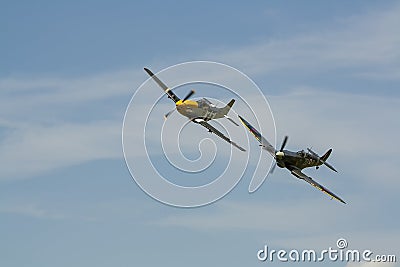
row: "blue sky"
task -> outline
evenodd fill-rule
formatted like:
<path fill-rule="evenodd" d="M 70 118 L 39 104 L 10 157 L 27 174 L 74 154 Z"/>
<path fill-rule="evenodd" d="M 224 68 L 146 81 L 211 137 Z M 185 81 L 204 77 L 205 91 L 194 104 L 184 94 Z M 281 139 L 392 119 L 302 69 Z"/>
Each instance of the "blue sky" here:
<path fill-rule="evenodd" d="M 257 261 L 256 252 L 266 244 L 277 249 L 323 249 L 334 245 L 338 237 L 346 237 L 351 248 L 400 255 L 398 217 L 398 154 L 400 58 L 400 4 L 395 1 L 330 1 L 257 1 L 250 4 L 206 1 L 197 4 L 180 2 L 84 1 L 57 2 L 53 1 L 3 1 L 0 10 L 0 27 L 2 34 L 0 45 L 0 234 L 0 261 L 2 266 L 197 266 L 257 266 L 265 264 Z M 175 64 L 193 60 L 209 60 L 231 65 L 251 77 L 261 89 L 271 105 L 277 128 L 277 143 L 286 134 L 290 136 L 287 149 L 296 150 L 311 146 L 320 153 L 332 146 L 333 151 L 330 161 L 339 171 L 338 175 L 325 168 L 304 171 L 347 201 L 347 206 L 330 200 L 317 190 L 291 176 L 286 170 L 277 169 L 254 195 L 246 192 L 252 175 L 246 173 L 236 188 L 222 200 L 203 208 L 183 209 L 163 205 L 146 195 L 133 181 L 124 162 L 121 144 L 122 122 L 125 110 L 135 90 L 148 78 L 142 69 L 146 66 L 156 71 Z M 163 98 L 159 107 L 161 124 L 163 114 L 174 106 Z M 250 136 L 249 145 L 255 150 L 255 140 Z M 346 263 L 328 263 L 335 266 L 346 266 Z M 164 158 L 153 155 L 161 165 Z M 139 155 L 137 161 L 145 160 L 145 155 Z M 265 161 L 269 163 L 268 155 L 264 153 Z"/>

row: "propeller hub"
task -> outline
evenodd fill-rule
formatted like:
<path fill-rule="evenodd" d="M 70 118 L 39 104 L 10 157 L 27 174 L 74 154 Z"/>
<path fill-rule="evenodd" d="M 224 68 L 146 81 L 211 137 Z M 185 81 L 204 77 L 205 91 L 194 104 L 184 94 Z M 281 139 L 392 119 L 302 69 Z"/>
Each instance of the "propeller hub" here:
<path fill-rule="evenodd" d="M 282 151 L 278 151 L 277 153 L 276 151 L 276 156 L 277 158 L 281 158 L 284 157 L 284 152 Z"/>

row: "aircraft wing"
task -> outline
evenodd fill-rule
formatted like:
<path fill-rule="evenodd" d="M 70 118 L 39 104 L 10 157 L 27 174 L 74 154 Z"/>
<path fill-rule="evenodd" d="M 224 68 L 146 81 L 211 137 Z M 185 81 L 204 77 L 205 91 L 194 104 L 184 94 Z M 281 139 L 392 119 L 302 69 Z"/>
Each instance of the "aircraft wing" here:
<path fill-rule="evenodd" d="M 197 121 L 196 119 L 192 120 L 196 123 L 197 123 L 208 129 L 210 131 L 226 141 L 236 147 L 240 150 L 242 151 L 246 151 L 246 150 L 238 145 L 234 142 L 232 141 L 222 133 L 214 127 L 204 120 L 200 119 Z"/>
<path fill-rule="evenodd" d="M 297 177 L 302 179 L 316 188 L 320 190 L 324 193 L 337 200 L 345 204 L 346 204 L 346 202 L 329 190 L 315 181 L 310 177 L 301 172 L 301 170 L 297 169 L 293 169 L 291 173 Z"/>
<path fill-rule="evenodd" d="M 147 68 L 144 68 L 144 70 L 148 73 L 150 77 L 152 77 L 157 84 L 161 87 L 168 96 L 170 98 L 176 103 L 177 102 L 181 99 L 180 98 L 172 92 L 173 91 L 159 79 L 152 71 Z"/>
<path fill-rule="evenodd" d="M 252 125 L 239 115 L 238 116 L 239 118 L 243 124 L 255 137 L 261 144 L 261 146 L 264 150 L 268 151 L 275 159 L 275 154 L 276 152 L 274 147 L 257 131 Z"/>

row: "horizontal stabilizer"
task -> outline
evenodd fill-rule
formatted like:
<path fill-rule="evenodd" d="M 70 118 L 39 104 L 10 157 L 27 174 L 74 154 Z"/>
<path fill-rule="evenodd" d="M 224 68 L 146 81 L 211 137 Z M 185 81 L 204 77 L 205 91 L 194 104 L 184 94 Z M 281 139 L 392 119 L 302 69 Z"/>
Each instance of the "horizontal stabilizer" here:
<path fill-rule="evenodd" d="M 337 171 L 333 166 L 326 162 L 330 155 L 332 151 L 332 149 L 329 149 L 320 159 L 323 163 L 326 166 L 332 170 L 336 172 L 337 172 Z"/>
<path fill-rule="evenodd" d="M 233 98 L 226 106 L 222 108 L 222 113 L 223 115 L 227 115 L 233 105 L 235 101 Z"/>
<path fill-rule="evenodd" d="M 240 125 L 236 123 L 233 119 L 226 115 L 224 115 L 224 117 L 237 126 L 238 126 Z"/>

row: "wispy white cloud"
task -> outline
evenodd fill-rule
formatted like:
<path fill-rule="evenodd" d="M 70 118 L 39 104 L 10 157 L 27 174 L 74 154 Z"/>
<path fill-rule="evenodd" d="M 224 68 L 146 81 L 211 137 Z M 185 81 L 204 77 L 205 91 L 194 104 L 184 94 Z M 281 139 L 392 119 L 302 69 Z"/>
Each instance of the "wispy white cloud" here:
<path fill-rule="evenodd" d="M 136 209 L 134 213 L 127 212 L 130 210 L 137 204 L 138 199 L 134 197 L 118 197 L 110 199 L 106 198 L 96 199 L 95 204 L 90 200 L 88 199 L 84 201 L 78 199 L 79 205 L 73 200 L 69 201 L 66 203 L 62 201 L 51 202 L 38 199 L 36 197 L 22 196 L 17 197 L 13 196 L 10 196 L 1 198 L 0 205 L 0 215 L 12 215 L 23 216 L 27 218 L 33 218 L 47 220 L 80 221 L 109 221 L 107 222 L 129 218 L 139 224 L 143 223 L 143 221 L 139 222 L 139 218 L 151 218 L 155 214 L 147 214 L 145 209 Z M 150 209 L 155 207 L 154 202 L 144 202 L 139 205 L 142 207 L 146 207 Z"/>
<path fill-rule="evenodd" d="M 7 214 L 11 214 L 41 219 L 60 220 L 67 219 L 68 216 L 58 211 L 47 209 L 37 203 L 31 203 L 33 202 L 25 203 L 4 203 L 4 199 L 0 206 L 0 213 Z"/>
<path fill-rule="evenodd" d="M 100 74 L 88 77 L 68 78 L 32 78 L 28 77 L 6 78 L 0 80 L 1 97 L 0 102 L 0 131 L 0 159 L 2 163 L 0 170 L 0 176 L 2 180 L 18 177 L 31 177 L 47 171 L 95 160 L 102 159 L 122 158 L 122 152 L 120 139 L 124 106 L 137 85 L 140 85 L 139 70 L 135 72 L 127 70 L 106 74 Z M 127 100 L 119 106 L 114 103 L 112 108 L 106 102 L 122 96 L 127 96 Z"/>
<path fill-rule="evenodd" d="M 20 97 L 32 98 L 35 104 L 47 104 L 52 102 L 63 103 L 84 102 L 107 98 L 118 95 L 123 95 L 131 93 L 136 87 L 140 85 L 141 81 L 145 75 L 143 74 L 141 69 L 125 69 L 127 70 L 113 71 L 106 73 L 99 73 L 87 76 L 79 77 L 47 77 L 13 76 L 6 78 L 0 79 L 0 89 L 5 96 L 15 97 L 15 101 L 21 101 Z"/>
<path fill-rule="evenodd" d="M 245 232 L 250 235 L 255 234 L 268 237 L 268 245 L 287 248 L 304 248 L 325 249 L 329 247 L 336 247 L 336 241 L 340 238 L 345 238 L 348 242 L 349 248 L 358 249 L 369 249 L 377 253 L 385 253 L 392 254 L 398 251 L 395 236 L 399 234 L 397 230 L 377 229 L 373 227 L 362 227 L 350 222 L 348 218 L 367 218 L 372 219 L 369 211 L 364 202 L 351 203 L 351 207 L 343 206 L 333 201 L 329 202 L 320 200 L 314 201 L 309 198 L 292 200 L 278 200 L 271 202 L 254 202 L 248 203 L 236 201 L 222 201 L 216 204 L 213 209 L 209 209 L 205 212 L 199 211 L 195 213 L 182 213 L 170 215 L 155 222 L 154 226 L 173 228 L 186 228 L 197 231 L 218 232 L 233 232 L 238 231 Z M 359 194 L 358 199 L 366 199 Z"/>
<path fill-rule="evenodd" d="M 37 125 L 27 125 L 9 132 L 6 137 L 1 140 L 0 147 L 0 160 L 2 164 L 0 171 L 0 175 L 1 179 L 11 179 L 18 177 L 34 176 L 40 173 L 59 168 L 99 159 L 109 159 L 121 157 L 120 140 L 120 123 L 111 121 L 80 124 L 73 124 L 63 123 L 49 126 Z"/>
<path fill-rule="evenodd" d="M 320 225 L 316 222 L 312 222 L 312 226 L 306 216 L 297 217 L 302 209 L 298 209 L 306 204 L 298 202 L 296 205 L 288 205 L 288 203 L 252 203 L 232 202 L 224 201 L 215 205 L 218 207 L 212 212 L 208 211 L 206 215 L 202 213 L 171 216 L 157 222 L 158 225 L 165 226 L 170 226 L 185 227 L 198 230 L 219 231 L 224 230 L 228 231 L 237 230 L 249 230 L 254 231 L 267 230 L 279 232 L 285 232 L 291 227 L 293 220 L 296 220 L 299 227 L 311 226 L 303 229 L 306 231 L 315 232 L 327 227 L 327 225 Z M 310 209 L 320 210 L 321 203 L 314 202 L 312 203 L 307 203 Z M 326 209 L 323 215 L 324 218 L 332 217 Z M 271 219 L 271 215 L 275 218 L 280 218 L 279 220 Z M 332 226 L 335 220 L 331 220 Z"/>
<path fill-rule="evenodd" d="M 263 74 L 273 71 L 280 70 L 301 71 L 306 68 L 316 71 L 329 71 L 333 69 L 352 70 L 353 75 L 369 74 L 366 78 L 398 79 L 398 75 L 400 52 L 400 36 L 399 32 L 400 20 L 399 13 L 400 5 L 396 4 L 391 9 L 374 10 L 367 13 L 342 19 L 330 27 L 316 31 L 312 29 L 308 32 L 303 32 L 285 39 L 273 39 L 269 38 L 260 43 L 222 52 L 217 57 L 223 61 L 236 66 L 240 66 L 248 72 L 254 74 Z"/>

